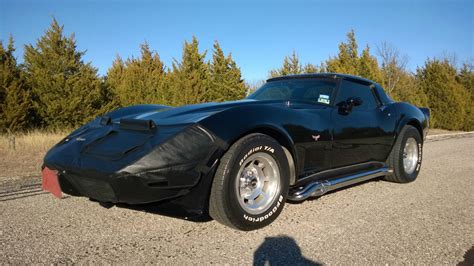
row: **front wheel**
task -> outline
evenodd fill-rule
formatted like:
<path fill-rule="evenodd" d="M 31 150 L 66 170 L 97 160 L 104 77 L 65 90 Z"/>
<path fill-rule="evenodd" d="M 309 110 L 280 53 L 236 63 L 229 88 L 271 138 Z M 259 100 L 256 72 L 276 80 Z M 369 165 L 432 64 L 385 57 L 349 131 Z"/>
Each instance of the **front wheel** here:
<path fill-rule="evenodd" d="M 387 161 L 388 166 L 393 169 L 393 173 L 385 177 L 385 180 L 400 183 L 407 183 L 415 180 L 421 168 L 423 143 L 419 132 L 414 126 L 406 125 L 401 131 Z"/>
<path fill-rule="evenodd" d="M 289 184 L 289 167 L 283 148 L 272 138 L 263 134 L 251 134 L 234 143 L 223 157 L 216 172 L 212 186 L 209 205 L 209 213 L 212 218 L 225 225 L 238 229 L 247 231 L 262 228 L 275 220 L 282 210 L 287 196 Z"/>

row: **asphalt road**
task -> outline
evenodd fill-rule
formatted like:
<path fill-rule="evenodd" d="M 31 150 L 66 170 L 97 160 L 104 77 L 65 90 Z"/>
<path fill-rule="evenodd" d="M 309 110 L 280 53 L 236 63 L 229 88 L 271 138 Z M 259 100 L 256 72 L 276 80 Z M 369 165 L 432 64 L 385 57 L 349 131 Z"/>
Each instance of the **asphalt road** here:
<path fill-rule="evenodd" d="M 210 263 L 227 264 L 262 264 L 266 262 L 273 264 L 293 263 L 306 264 L 453 264 L 468 260 L 468 266 L 474 263 L 474 139 L 472 135 L 447 139 L 440 139 L 426 143 L 421 173 L 414 183 L 401 185 L 382 181 L 372 181 L 298 204 L 287 204 L 282 214 L 273 225 L 258 231 L 248 232 L 235 231 L 213 221 L 196 223 L 143 211 L 116 207 L 106 209 L 84 198 L 67 198 L 59 200 L 48 194 L 43 194 L 35 185 L 13 188 L 11 184 L 0 189 L 0 263 L 95 263 L 129 263 L 206 264 Z"/>

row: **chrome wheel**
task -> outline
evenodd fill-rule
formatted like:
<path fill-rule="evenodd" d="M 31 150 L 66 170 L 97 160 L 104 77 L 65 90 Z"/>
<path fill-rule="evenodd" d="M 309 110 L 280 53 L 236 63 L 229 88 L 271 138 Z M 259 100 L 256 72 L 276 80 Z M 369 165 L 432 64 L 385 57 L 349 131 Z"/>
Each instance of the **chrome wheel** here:
<path fill-rule="evenodd" d="M 406 174 L 412 174 L 415 170 L 416 166 L 418 162 L 418 148 L 417 141 L 413 138 L 408 138 L 405 145 L 403 152 L 403 162 L 404 170 Z"/>
<path fill-rule="evenodd" d="M 280 174 L 277 162 L 268 153 L 258 152 L 248 157 L 241 165 L 236 180 L 236 192 L 240 206 L 248 213 L 256 215 L 263 213 L 274 203 L 280 188 Z"/>

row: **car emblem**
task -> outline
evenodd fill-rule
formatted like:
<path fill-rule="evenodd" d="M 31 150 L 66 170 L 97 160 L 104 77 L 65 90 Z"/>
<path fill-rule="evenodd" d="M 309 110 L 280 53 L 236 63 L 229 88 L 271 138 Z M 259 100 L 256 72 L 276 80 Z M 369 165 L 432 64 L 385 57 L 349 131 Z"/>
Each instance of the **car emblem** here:
<path fill-rule="evenodd" d="M 316 141 L 318 141 L 320 137 L 320 135 L 312 135 L 312 138 Z"/>
<path fill-rule="evenodd" d="M 86 139 L 81 137 L 79 137 L 75 139 L 77 140 L 75 141 L 85 141 Z"/>

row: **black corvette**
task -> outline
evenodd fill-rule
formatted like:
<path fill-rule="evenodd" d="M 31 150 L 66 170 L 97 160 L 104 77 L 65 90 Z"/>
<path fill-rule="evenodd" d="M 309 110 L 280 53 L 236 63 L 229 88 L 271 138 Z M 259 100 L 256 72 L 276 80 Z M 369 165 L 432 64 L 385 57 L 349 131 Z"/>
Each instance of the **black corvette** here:
<path fill-rule="evenodd" d="M 224 224 L 242 230 L 258 229 L 273 222 L 282 210 L 286 200 L 301 201 L 346 186 L 378 177 L 389 181 L 403 183 L 415 180 L 421 167 L 423 142 L 428 130 L 429 110 L 405 103 L 392 101 L 385 93 L 381 86 L 369 80 L 353 76 L 327 73 L 286 76 L 269 79 L 261 88 L 244 100 L 231 102 L 190 105 L 176 108 L 158 105 L 139 105 L 119 109 L 102 116 L 79 128 L 53 147 L 45 156 L 43 170 L 43 188 L 58 196 L 63 192 L 75 196 L 83 196 L 104 203 L 141 204 L 159 202 L 171 202 L 197 215 L 207 215 Z"/>

